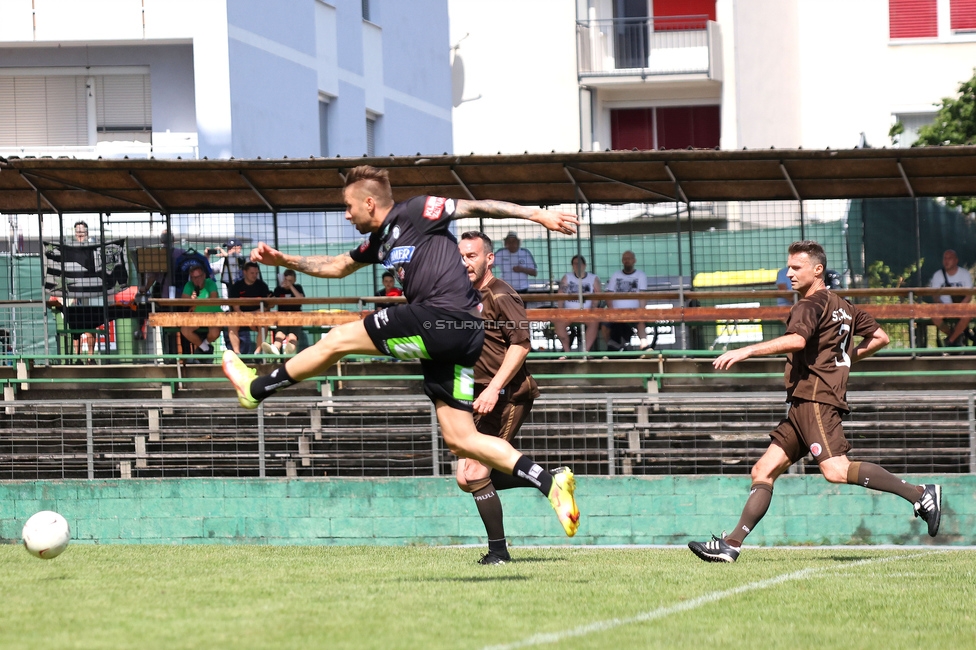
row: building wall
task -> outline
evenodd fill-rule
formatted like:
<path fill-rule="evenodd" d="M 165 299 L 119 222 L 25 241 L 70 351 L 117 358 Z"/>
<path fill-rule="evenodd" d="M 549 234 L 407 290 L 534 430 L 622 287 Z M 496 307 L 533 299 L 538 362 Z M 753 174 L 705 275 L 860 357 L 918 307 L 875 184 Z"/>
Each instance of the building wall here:
<path fill-rule="evenodd" d="M 0 482 L 0 541 L 18 542 L 25 519 L 39 510 L 55 510 L 67 517 L 76 543 L 223 543 L 382 545 L 425 544 L 484 544 L 485 531 L 470 496 L 459 491 L 452 478 L 408 478 L 383 480 L 338 479 L 308 480 L 223 479 Z M 749 477 L 672 476 L 664 477 L 578 477 L 578 493 L 582 516 L 578 536 L 567 540 L 547 502 L 533 489 L 503 491 L 507 535 L 512 545 L 682 544 L 734 526 L 749 489 Z M 768 513 L 747 541 L 757 545 L 808 544 L 973 544 L 976 540 L 976 476 L 910 477 L 917 482 L 937 480 L 944 486 L 942 532 L 934 541 L 926 535 L 922 520 L 913 518 L 911 505 L 896 496 L 851 486 L 827 484 L 819 475 L 781 477 Z"/>
<path fill-rule="evenodd" d="M 575 6 L 566 0 L 497 0 L 487 3 L 482 0 L 450 0 L 450 45 L 458 44 L 465 71 L 464 98 L 480 97 L 454 108 L 454 151 L 459 154 L 476 153 L 480 154 L 565 151 L 577 151 L 580 147 L 579 97 L 576 73 Z"/>
<path fill-rule="evenodd" d="M 46 65 L 45 58 L 70 56 L 55 50 L 72 49 L 72 61 L 83 61 L 97 53 L 119 65 L 152 58 L 154 127 L 175 125 L 198 134 L 200 157 L 302 157 L 326 155 L 360 155 L 366 152 L 366 112 L 377 119 L 377 152 L 400 154 L 439 153 L 452 150 L 447 0 L 372 1 L 370 21 L 362 20 L 362 0 L 291 0 L 287 3 L 260 0 L 7 0 L 0 4 L 0 65 Z M 327 139 L 320 136 L 320 99 L 328 100 Z M 180 56 L 160 61 L 159 47 L 176 48 Z M 16 64 L 5 53 L 17 49 Z M 329 151 L 322 152 L 322 142 L 327 140 Z"/>

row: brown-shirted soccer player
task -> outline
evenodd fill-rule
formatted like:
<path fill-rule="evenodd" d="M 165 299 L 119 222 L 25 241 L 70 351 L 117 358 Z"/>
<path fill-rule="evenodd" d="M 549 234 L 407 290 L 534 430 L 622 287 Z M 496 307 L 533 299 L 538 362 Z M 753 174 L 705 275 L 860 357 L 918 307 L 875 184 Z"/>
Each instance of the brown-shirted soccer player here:
<path fill-rule="evenodd" d="M 575 232 L 577 220 L 573 214 L 521 206 L 499 201 L 456 200 L 423 195 L 395 205 L 387 171 L 361 165 L 348 172 L 343 191 L 347 220 L 366 236 L 358 247 L 342 255 L 305 257 L 285 254 L 261 242 L 250 254 L 251 261 L 285 267 L 318 277 L 342 278 L 370 264 L 381 263 L 398 277 L 408 303 L 386 307 L 360 320 L 334 327 L 326 337 L 260 378 L 231 351 L 224 353 L 223 370 L 235 387 L 241 406 L 252 409 L 278 390 L 320 374 L 348 354 L 391 355 L 400 359 L 418 359 L 424 374 L 424 391 L 434 403 L 444 442 L 456 456 L 475 459 L 498 470 L 527 479 L 547 497 L 568 537 L 576 534 L 580 515 L 574 499 L 575 480 L 571 471 L 553 475 L 513 448 L 507 441 L 478 433 L 471 414 L 474 388 L 473 368 L 481 352 L 484 336 L 479 310 L 481 296 L 472 286 L 449 228 L 453 219 L 468 217 L 519 218 L 536 222 L 550 230 L 570 234 Z"/>
<path fill-rule="evenodd" d="M 873 354 L 888 344 L 889 338 L 872 317 L 827 289 L 823 280 L 827 257 L 822 246 L 814 241 L 793 242 L 788 249 L 788 277 L 801 298 L 791 309 L 784 336 L 724 353 L 713 362 L 715 368 L 725 370 L 742 360 L 755 356 L 787 353 L 785 380 L 790 407 L 786 418 L 771 433 L 772 443 L 753 468 L 751 490 L 738 523 L 730 535 L 707 542 L 690 542 L 689 547 L 700 559 L 711 562 L 733 562 L 738 558 L 742 542 L 766 513 L 772 496 L 774 480 L 809 452 L 813 456 L 826 480 L 833 483 L 845 483 L 896 494 L 914 505 L 914 514 L 927 522 L 929 536 L 937 536 L 941 517 L 941 487 L 934 484 L 918 486 L 907 483 L 876 464 L 865 462 L 851 462 L 846 455 L 852 448 L 844 435 L 841 418 L 849 411 L 846 400 L 847 384 L 851 364 Z M 853 336 L 864 337 L 855 348 Z"/>
<path fill-rule="evenodd" d="M 524 365 L 530 348 L 530 332 L 523 300 L 509 284 L 493 275 L 492 268 L 494 257 L 492 240 L 478 230 L 462 233 L 459 247 L 471 284 L 481 293 L 485 340 L 481 355 L 475 365 L 475 400 L 473 404 L 475 424 L 479 432 L 511 442 L 528 416 L 535 398 L 539 396 L 537 384 Z M 518 487 L 535 487 L 528 481 L 494 470 L 475 460 L 461 458 L 458 462 L 456 475 L 459 488 L 472 494 L 488 535 L 489 552 L 480 558 L 479 563 L 488 565 L 501 564 L 510 561 L 504 529 L 502 506 L 496 490 Z M 553 473 L 566 472 L 569 468 L 559 468 Z"/>

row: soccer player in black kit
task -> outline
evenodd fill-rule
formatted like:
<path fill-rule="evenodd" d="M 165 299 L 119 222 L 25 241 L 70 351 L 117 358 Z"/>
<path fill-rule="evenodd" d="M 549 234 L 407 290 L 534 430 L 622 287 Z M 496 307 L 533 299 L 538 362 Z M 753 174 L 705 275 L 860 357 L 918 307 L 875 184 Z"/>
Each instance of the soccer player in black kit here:
<path fill-rule="evenodd" d="M 231 351 L 224 353 L 223 370 L 235 387 L 242 406 L 252 409 L 279 389 L 320 374 L 348 354 L 390 355 L 400 359 L 419 359 L 424 374 L 424 392 L 432 399 L 445 443 L 458 457 L 475 459 L 502 472 L 529 480 L 548 498 L 568 536 L 575 535 L 580 517 L 574 498 L 575 480 L 571 471 L 552 475 L 501 439 L 479 433 L 474 424 L 471 405 L 474 395 L 474 366 L 481 353 L 484 337 L 480 313 L 481 295 L 470 282 L 449 225 L 453 219 L 471 217 L 520 218 L 536 222 L 553 231 L 574 234 L 578 221 L 573 214 L 524 207 L 501 201 L 456 200 L 423 195 L 395 205 L 387 171 L 361 165 L 348 173 L 343 192 L 347 220 L 367 236 L 356 249 L 337 256 L 297 256 L 284 254 L 262 242 L 250 254 L 251 261 L 289 268 L 316 277 L 341 278 L 371 264 L 381 263 L 398 277 L 408 303 L 383 308 L 363 319 L 333 328 L 326 337 L 261 378 Z"/>

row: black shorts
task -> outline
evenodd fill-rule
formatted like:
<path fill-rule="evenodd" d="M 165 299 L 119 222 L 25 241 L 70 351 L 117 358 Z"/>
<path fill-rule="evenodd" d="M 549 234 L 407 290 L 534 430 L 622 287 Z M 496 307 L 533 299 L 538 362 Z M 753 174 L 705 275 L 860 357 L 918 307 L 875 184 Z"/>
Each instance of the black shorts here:
<path fill-rule="evenodd" d="M 413 304 L 402 304 L 383 308 L 366 317 L 364 323 L 367 333 L 378 350 L 401 360 L 420 360 L 424 378 L 424 391 L 432 401 L 441 400 L 454 408 L 470 412 L 474 394 L 474 366 L 480 355 L 484 340 L 483 320 L 472 314 L 454 312 Z"/>

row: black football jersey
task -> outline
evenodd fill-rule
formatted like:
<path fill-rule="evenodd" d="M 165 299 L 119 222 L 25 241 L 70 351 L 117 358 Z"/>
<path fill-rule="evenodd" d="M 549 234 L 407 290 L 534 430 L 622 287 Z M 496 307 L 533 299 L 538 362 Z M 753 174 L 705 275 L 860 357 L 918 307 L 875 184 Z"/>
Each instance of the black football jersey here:
<path fill-rule="evenodd" d="M 459 253 L 457 241 L 448 229 L 455 212 L 455 200 L 429 196 L 419 196 L 394 205 L 380 229 L 367 237 L 350 255 L 357 263 L 381 263 L 394 274 L 403 288 L 407 302 L 454 311 L 467 312 L 477 309 L 480 303 L 480 294 L 471 284 Z"/>

